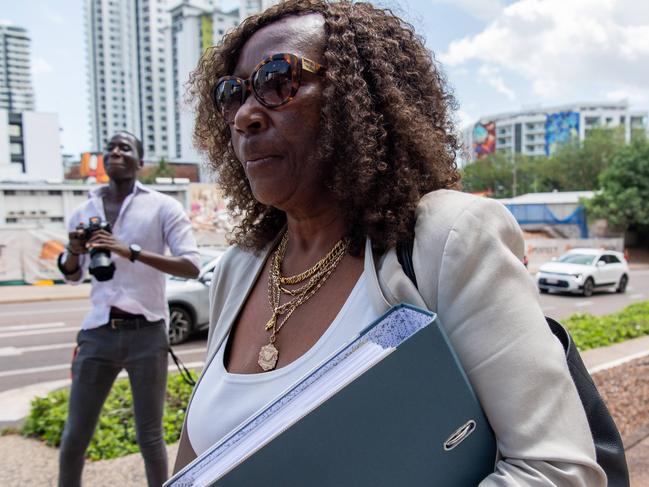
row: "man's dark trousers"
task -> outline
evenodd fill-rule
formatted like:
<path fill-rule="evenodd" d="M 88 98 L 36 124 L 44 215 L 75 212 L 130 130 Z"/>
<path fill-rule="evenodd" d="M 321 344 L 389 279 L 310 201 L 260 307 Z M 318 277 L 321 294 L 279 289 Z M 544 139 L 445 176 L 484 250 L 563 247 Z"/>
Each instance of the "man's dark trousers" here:
<path fill-rule="evenodd" d="M 94 432 L 102 406 L 118 373 L 123 369 L 127 370 L 132 390 L 137 439 L 145 464 L 148 486 L 160 487 L 168 475 L 167 457 L 163 433 L 162 420 L 167 374 L 168 337 L 163 321 L 142 324 L 143 319 L 136 322 L 118 322 L 117 326 L 106 325 L 93 329 L 80 331 L 77 338 L 79 348 L 72 365 L 73 378 L 70 396 L 68 416 L 63 434 L 60 452 L 59 487 L 80 487 L 85 453 Z"/>

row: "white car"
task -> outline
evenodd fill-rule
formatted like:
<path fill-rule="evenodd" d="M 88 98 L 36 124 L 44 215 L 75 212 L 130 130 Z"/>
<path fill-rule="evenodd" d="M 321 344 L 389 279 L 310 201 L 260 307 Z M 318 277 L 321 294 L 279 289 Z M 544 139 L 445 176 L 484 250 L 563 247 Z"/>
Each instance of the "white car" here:
<path fill-rule="evenodd" d="M 167 277 L 166 294 L 170 312 L 169 333 L 169 340 L 172 346 L 186 341 L 192 333 L 205 329 L 209 324 L 209 289 L 211 282 L 214 268 L 225 250 L 200 249 L 201 257 L 201 268 L 198 278 L 192 279 L 171 276 Z"/>
<path fill-rule="evenodd" d="M 550 291 L 558 291 L 576 293 L 580 293 L 587 297 L 592 295 L 594 289 L 614 288 L 616 292 L 625 293 L 629 278 L 629 271 L 627 262 L 622 253 L 613 251 L 583 248 L 571 250 L 557 259 L 542 265 L 536 277 L 538 287 L 541 293 L 546 293 Z"/>

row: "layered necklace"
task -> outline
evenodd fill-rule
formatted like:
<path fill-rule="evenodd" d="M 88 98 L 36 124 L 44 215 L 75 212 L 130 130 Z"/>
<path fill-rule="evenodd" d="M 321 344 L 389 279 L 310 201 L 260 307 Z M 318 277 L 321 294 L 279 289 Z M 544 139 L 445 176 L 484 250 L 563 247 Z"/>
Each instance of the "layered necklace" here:
<path fill-rule="evenodd" d="M 343 258 L 349 247 L 349 239 L 341 239 L 334 246 L 331 251 L 307 270 L 297 275 L 285 277 L 281 275 L 281 265 L 285 257 L 288 241 L 288 231 L 283 236 L 272 258 L 268 281 L 268 299 L 273 314 L 265 325 L 265 329 L 270 332 L 269 343 L 260 348 L 258 364 L 265 372 L 275 368 L 279 357 L 279 351 L 275 344 L 277 335 L 286 322 L 297 308 L 304 303 L 319 290 Z M 291 296 L 289 300 L 280 305 L 281 295 Z M 301 285 L 299 287 L 290 289 L 285 286 Z"/>

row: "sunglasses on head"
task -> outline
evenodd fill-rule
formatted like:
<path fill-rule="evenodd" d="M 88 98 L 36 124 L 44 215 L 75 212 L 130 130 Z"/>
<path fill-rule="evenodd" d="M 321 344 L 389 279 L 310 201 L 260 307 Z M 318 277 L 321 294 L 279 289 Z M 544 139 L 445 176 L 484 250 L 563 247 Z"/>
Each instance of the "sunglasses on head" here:
<path fill-rule="evenodd" d="M 286 53 L 279 53 L 264 59 L 257 65 L 248 79 L 231 76 L 220 77 L 212 91 L 212 97 L 216 108 L 228 123 L 232 123 L 237 112 L 251 92 L 260 104 L 268 108 L 276 108 L 289 102 L 296 94 L 300 86 L 303 70 L 319 76 L 324 76 L 325 67 L 309 59 Z"/>

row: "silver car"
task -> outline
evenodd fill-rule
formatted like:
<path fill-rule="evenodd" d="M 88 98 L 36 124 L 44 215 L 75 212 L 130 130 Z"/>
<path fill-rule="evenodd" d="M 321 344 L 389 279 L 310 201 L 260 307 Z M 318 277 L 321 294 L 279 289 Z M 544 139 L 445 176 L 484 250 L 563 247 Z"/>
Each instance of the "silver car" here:
<path fill-rule="evenodd" d="M 170 312 L 169 335 L 169 340 L 172 346 L 186 341 L 192 333 L 206 329 L 209 324 L 209 290 L 215 266 L 225 250 L 219 249 L 200 249 L 201 255 L 201 268 L 198 278 L 192 279 L 170 276 L 167 279 L 166 294 Z"/>

